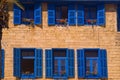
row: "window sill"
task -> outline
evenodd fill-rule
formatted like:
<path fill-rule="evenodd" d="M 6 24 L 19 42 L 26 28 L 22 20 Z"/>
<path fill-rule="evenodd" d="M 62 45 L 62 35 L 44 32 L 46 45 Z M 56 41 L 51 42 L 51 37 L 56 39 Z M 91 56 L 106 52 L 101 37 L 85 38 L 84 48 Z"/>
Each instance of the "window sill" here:
<path fill-rule="evenodd" d="M 33 74 L 22 74 L 21 77 L 21 79 L 35 79 L 35 75 Z"/>

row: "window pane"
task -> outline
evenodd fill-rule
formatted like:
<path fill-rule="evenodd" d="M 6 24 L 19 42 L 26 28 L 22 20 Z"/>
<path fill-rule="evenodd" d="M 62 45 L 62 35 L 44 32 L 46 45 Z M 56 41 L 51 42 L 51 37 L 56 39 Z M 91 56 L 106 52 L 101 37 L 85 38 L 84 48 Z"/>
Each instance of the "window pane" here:
<path fill-rule="evenodd" d="M 98 71 L 98 65 L 97 60 L 93 60 L 92 62 L 93 66 L 93 74 L 96 75 L 97 75 Z"/>
<path fill-rule="evenodd" d="M 54 60 L 54 73 L 55 75 L 59 75 L 59 71 L 58 64 L 58 60 Z"/>
<path fill-rule="evenodd" d="M 22 59 L 21 62 L 21 70 L 22 74 L 33 74 L 34 72 L 34 59 Z"/>
<path fill-rule="evenodd" d="M 60 63 L 61 65 L 60 75 L 63 76 L 66 74 L 66 68 L 65 64 L 66 66 L 65 59 L 64 59 L 60 61 L 62 62 Z"/>
<path fill-rule="evenodd" d="M 90 74 L 90 60 L 86 60 L 86 75 Z"/>

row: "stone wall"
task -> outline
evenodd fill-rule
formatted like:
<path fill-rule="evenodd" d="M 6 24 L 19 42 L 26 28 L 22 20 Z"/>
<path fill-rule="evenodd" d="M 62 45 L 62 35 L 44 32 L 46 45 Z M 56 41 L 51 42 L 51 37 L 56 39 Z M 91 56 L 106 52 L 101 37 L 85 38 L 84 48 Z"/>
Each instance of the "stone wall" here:
<path fill-rule="evenodd" d="M 16 80 L 16 79 L 13 75 L 13 48 L 42 48 L 43 50 L 43 78 L 37 79 L 40 80 L 48 80 L 50 79 L 45 79 L 45 52 L 44 50 L 48 48 L 72 48 L 76 50 L 76 49 L 83 48 L 105 48 L 107 51 L 108 72 L 108 80 L 119 80 L 120 78 L 120 33 L 118 32 L 117 31 L 117 16 L 116 12 L 117 6 L 112 4 L 106 4 L 106 23 L 105 27 L 101 26 L 72 26 L 64 27 L 48 26 L 47 21 L 47 3 L 42 3 L 42 25 L 33 27 L 29 26 L 22 25 L 18 25 L 14 26 L 13 21 L 13 8 L 11 3 L 10 6 L 11 6 L 9 9 L 9 27 L 8 29 L 4 28 L 2 31 L 2 48 L 5 49 L 5 75 L 4 80 Z M 75 78 L 69 80 L 79 80 L 77 74 L 77 56 L 75 53 Z"/>

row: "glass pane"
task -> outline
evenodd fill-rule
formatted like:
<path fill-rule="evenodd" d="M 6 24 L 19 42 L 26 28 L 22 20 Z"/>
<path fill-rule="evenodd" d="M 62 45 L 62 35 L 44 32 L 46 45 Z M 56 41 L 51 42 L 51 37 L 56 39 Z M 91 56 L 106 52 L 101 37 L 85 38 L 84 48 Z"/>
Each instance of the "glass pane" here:
<path fill-rule="evenodd" d="M 34 59 L 22 59 L 21 62 L 21 70 L 22 74 L 33 74 L 34 72 Z"/>
<path fill-rule="evenodd" d="M 98 71 L 97 72 L 98 65 L 97 60 L 94 60 L 92 61 L 93 65 L 93 74 L 96 75 L 97 75 Z"/>
<path fill-rule="evenodd" d="M 66 74 L 66 65 L 65 60 L 61 60 L 61 66 L 60 75 L 63 76 Z"/>
<path fill-rule="evenodd" d="M 90 60 L 86 60 L 86 75 L 90 74 Z"/>
<path fill-rule="evenodd" d="M 54 74 L 57 75 L 59 74 L 58 62 L 58 60 L 54 60 Z"/>

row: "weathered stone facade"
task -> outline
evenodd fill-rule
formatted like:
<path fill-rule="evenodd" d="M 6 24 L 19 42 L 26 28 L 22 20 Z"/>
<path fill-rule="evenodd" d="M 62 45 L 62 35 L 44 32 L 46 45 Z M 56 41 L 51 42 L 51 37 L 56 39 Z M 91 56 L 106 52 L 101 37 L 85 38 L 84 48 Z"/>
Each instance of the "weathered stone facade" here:
<path fill-rule="evenodd" d="M 48 26 L 47 19 L 47 3 L 42 3 L 42 25 L 36 26 L 34 28 L 29 26 L 21 25 L 15 25 L 14 27 L 13 20 L 13 11 L 12 4 L 10 4 L 9 13 L 9 27 L 7 30 L 6 28 L 2 29 L 2 47 L 5 51 L 5 68 L 4 72 L 5 72 L 4 76 L 4 80 L 16 80 L 16 79 L 13 75 L 13 48 L 41 48 L 43 49 L 43 78 L 37 79 L 35 80 L 48 80 L 50 79 L 45 79 L 45 52 L 44 50 L 50 48 L 72 48 L 76 50 L 76 49 L 83 48 L 103 48 L 107 50 L 107 54 L 108 72 L 108 80 L 119 80 L 120 78 L 120 53 L 119 55 L 120 49 L 120 33 L 118 32 L 117 31 L 117 6 L 113 4 L 107 4 L 105 5 L 106 17 L 106 22 L 105 26 L 72 26 L 64 27 Z M 79 80 L 77 74 L 77 56 L 75 51 L 75 78 L 68 80 Z"/>

